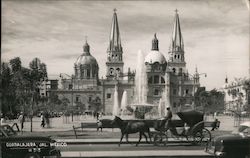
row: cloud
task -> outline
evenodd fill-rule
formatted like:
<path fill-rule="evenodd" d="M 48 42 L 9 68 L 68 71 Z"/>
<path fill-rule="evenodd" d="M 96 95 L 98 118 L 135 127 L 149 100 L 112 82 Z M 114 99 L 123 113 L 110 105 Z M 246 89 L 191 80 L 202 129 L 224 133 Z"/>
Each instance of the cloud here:
<path fill-rule="evenodd" d="M 188 1 L 182 0 L 176 1 L 172 0 L 170 1 L 62 1 L 3 1 L 2 14 L 2 58 L 5 62 L 16 56 L 20 56 L 25 66 L 35 57 L 38 57 L 47 64 L 49 73 L 54 74 L 58 74 L 62 71 L 69 74 L 73 74 L 73 65 L 77 58 L 82 52 L 82 47 L 85 42 L 85 36 L 88 36 L 88 42 L 91 48 L 91 54 L 97 59 L 100 69 L 100 76 L 104 76 L 106 71 L 105 62 L 111 24 L 113 9 L 117 8 L 118 18 L 124 53 L 124 59 L 125 67 L 136 67 L 136 54 L 140 48 L 145 55 L 151 50 L 151 41 L 156 31 L 159 42 L 160 51 L 167 57 L 172 33 L 174 14 L 174 10 L 177 8 L 179 12 L 183 37 L 185 46 L 187 67 L 189 72 L 193 72 L 196 64 L 202 72 L 207 72 L 209 77 L 203 82 L 208 88 L 218 87 L 223 83 L 226 72 L 230 76 L 245 76 L 247 71 L 247 58 L 249 51 L 249 13 L 243 1 L 227 0 L 210 0 L 200 1 L 192 0 Z"/>

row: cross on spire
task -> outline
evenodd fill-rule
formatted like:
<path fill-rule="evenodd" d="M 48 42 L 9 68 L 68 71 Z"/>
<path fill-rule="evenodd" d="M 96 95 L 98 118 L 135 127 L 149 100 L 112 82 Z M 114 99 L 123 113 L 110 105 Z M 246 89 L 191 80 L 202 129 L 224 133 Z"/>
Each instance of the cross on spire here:
<path fill-rule="evenodd" d="M 178 13 L 178 9 L 175 9 L 176 15 Z"/>
<path fill-rule="evenodd" d="M 118 10 L 115 8 L 112 10 L 115 12 Z"/>
<path fill-rule="evenodd" d="M 85 40 L 87 44 L 87 42 L 88 36 L 85 36 Z"/>

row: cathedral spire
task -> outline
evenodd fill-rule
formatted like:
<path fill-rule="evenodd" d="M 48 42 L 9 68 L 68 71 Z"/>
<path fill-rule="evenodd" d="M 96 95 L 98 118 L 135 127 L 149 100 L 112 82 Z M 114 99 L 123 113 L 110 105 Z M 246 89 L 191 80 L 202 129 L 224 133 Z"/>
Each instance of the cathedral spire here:
<path fill-rule="evenodd" d="M 175 16 L 174 24 L 173 33 L 172 40 L 171 51 L 184 51 L 184 45 L 182 36 L 181 31 L 180 23 L 179 18 L 178 11 L 176 8 L 175 13 L 176 11 Z"/>
<path fill-rule="evenodd" d="M 107 51 L 107 60 L 106 64 L 107 70 L 107 75 L 106 75 L 108 79 L 120 79 L 123 73 L 123 68 L 124 64 L 123 59 L 123 52 L 121 44 L 121 40 L 118 23 L 116 11 L 116 9 L 114 9 L 113 17 L 111 27 L 110 39 L 109 44 Z"/>
<path fill-rule="evenodd" d="M 110 43 L 108 49 L 108 51 L 122 51 L 121 42 L 119 29 L 117 16 L 116 11 L 116 9 L 114 9 L 112 24 L 111 28 L 110 39 Z"/>

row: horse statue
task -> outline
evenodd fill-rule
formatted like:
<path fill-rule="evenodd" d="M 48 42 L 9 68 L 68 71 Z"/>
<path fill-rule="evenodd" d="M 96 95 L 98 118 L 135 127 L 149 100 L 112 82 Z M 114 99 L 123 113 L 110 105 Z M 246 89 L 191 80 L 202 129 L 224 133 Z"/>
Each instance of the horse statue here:
<path fill-rule="evenodd" d="M 151 138 L 150 129 L 148 125 L 145 122 L 141 121 L 125 121 L 120 118 L 121 117 L 115 116 L 114 120 L 110 123 L 113 125 L 117 125 L 120 128 L 121 132 L 121 136 L 120 141 L 118 145 L 119 147 L 121 143 L 124 136 L 125 134 L 126 136 L 126 140 L 128 143 L 128 134 L 136 133 L 139 132 L 139 140 L 136 144 L 137 147 L 139 143 L 140 143 L 142 135 L 145 137 L 147 143 L 149 143 L 146 136 L 145 132 L 147 132 L 151 143 Z"/>

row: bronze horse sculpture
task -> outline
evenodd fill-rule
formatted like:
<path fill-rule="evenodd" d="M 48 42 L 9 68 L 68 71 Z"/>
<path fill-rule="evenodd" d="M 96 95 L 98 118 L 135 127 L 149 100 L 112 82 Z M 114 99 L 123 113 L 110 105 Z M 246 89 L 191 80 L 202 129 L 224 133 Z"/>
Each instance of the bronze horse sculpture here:
<path fill-rule="evenodd" d="M 119 117 L 115 116 L 114 120 L 110 123 L 113 125 L 117 125 L 120 128 L 121 132 L 121 136 L 120 141 L 118 145 L 119 147 L 121 143 L 124 136 L 125 134 L 126 136 L 126 140 L 128 143 L 128 134 L 136 133 L 139 132 L 139 140 L 136 144 L 137 147 L 139 143 L 140 143 L 142 135 L 145 137 L 147 143 L 149 143 L 146 136 L 145 132 L 147 132 L 151 143 L 151 138 L 150 129 L 148 125 L 145 122 L 141 121 L 125 121 L 123 120 Z"/>

